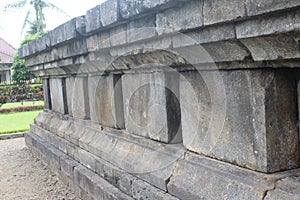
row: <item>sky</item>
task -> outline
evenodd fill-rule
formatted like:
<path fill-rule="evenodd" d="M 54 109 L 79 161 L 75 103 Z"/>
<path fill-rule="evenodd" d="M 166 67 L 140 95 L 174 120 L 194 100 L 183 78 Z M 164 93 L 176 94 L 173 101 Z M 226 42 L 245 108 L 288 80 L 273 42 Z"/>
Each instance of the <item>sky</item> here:
<path fill-rule="evenodd" d="M 50 2 L 60 8 L 68 14 L 68 16 L 54 11 L 46 11 L 45 14 L 46 21 L 47 26 L 46 30 L 51 30 L 63 23 L 68 21 L 73 18 L 78 16 L 85 15 L 86 11 L 105 1 L 103 0 L 47 0 Z M 21 40 L 25 37 L 21 36 L 21 32 L 25 16 L 28 9 L 3 11 L 3 5 L 11 3 L 18 2 L 21 0 L 0 0 L 0 37 L 2 38 L 16 48 L 18 48 Z"/>

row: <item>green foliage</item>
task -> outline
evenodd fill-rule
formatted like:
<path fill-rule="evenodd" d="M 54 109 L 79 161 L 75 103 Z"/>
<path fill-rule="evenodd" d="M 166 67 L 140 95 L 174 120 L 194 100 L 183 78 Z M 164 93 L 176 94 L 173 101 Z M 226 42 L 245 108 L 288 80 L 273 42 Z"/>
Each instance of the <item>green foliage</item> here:
<path fill-rule="evenodd" d="M 20 0 L 14 3 L 6 4 L 4 7 L 7 11 L 11 9 L 14 10 L 20 10 L 27 9 L 27 10 L 22 29 L 22 33 L 27 25 L 31 26 L 30 27 L 30 31 L 28 33 L 32 34 L 45 32 L 44 31 L 46 27 L 46 20 L 44 14 L 47 9 L 53 10 L 59 13 L 61 13 L 67 16 L 68 16 L 64 11 L 47 0 Z M 36 16 L 35 17 L 35 20 L 31 21 L 32 15 Z"/>
<path fill-rule="evenodd" d="M 28 101 L 29 100 L 42 100 L 43 98 L 43 86 L 41 85 L 30 86 L 26 85 L 21 85 L 23 86 L 14 86 L 2 88 L 0 86 L 0 107 L 4 104 L 8 102 L 23 102 L 24 100 Z"/>
<path fill-rule="evenodd" d="M 35 78 L 35 76 L 30 70 L 30 68 L 25 66 L 25 62 L 24 59 L 19 59 L 19 57 L 18 52 L 14 54 L 14 59 L 12 67 L 13 72 L 12 75 L 12 80 L 16 82 L 19 86 L 22 82 L 33 79 Z M 21 42 L 21 46 L 19 47 L 22 47 L 29 42 L 34 40 L 42 36 L 42 33 L 37 33 L 39 34 L 29 35 L 22 41 Z"/>

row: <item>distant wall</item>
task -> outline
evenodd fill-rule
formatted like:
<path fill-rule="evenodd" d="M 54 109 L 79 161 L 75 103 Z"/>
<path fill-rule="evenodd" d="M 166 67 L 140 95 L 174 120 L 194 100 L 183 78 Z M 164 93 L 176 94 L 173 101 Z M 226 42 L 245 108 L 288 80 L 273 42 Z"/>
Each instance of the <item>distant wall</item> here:
<path fill-rule="evenodd" d="M 36 74 L 43 79 L 45 103 L 45 111 L 38 116 L 26 137 L 27 143 L 34 153 L 43 159 L 67 183 L 75 187 L 81 197 L 98 199 L 143 198 L 158 199 L 197 199 L 201 198 L 218 199 L 265 199 L 271 199 L 275 196 L 293 198 L 299 194 L 291 188 L 285 193 L 279 187 L 292 188 L 299 173 L 299 102 L 299 41 L 300 1 L 256 0 L 239 1 L 225 0 L 140 0 L 109 0 L 88 11 L 85 15 L 72 20 L 19 49 L 19 55 Z M 290 176 L 287 182 L 281 181 Z"/>

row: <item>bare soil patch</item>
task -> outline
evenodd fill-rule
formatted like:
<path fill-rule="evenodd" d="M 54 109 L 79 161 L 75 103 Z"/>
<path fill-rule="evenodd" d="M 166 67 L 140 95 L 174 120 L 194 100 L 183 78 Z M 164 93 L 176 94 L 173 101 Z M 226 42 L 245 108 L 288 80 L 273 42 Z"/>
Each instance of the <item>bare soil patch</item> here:
<path fill-rule="evenodd" d="M 59 180 L 57 176 L 52 173 L 41 161 L 34 157 L 26 146 L 23 138 L 16 138 L 18 139 L 0 140 L 0 199 L 3 200 L 39 200 L 43 199 L 52 200 L 79 200 L 71 189 Z"/>

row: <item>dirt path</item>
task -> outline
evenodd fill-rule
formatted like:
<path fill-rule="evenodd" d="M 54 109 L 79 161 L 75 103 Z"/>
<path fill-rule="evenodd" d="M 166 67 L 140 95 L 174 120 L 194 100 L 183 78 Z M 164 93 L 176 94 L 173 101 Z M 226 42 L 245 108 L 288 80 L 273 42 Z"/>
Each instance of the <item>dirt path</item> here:
<path fill-rule="evenodd" d="M 48 199 L 49 200 L 78 199 L 71 190 L 67 187 L 52 173 L 48 170 L 42 162 L 33 157 L 28 149 L 25 145 L 24 138 L 17 138 L 19 139 L 0 140 L 0 200 L 39 200 L 43 199 L 44 200 Z"/>

